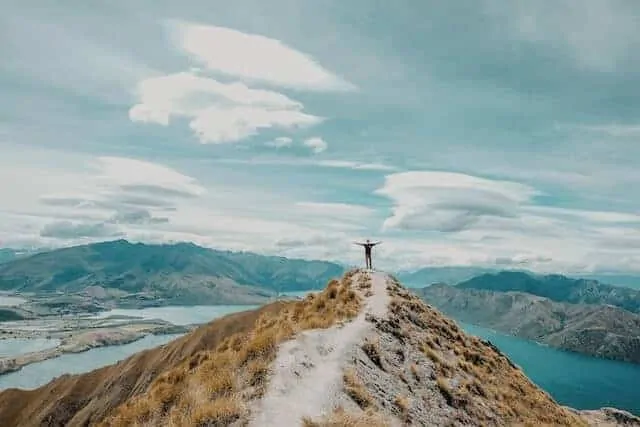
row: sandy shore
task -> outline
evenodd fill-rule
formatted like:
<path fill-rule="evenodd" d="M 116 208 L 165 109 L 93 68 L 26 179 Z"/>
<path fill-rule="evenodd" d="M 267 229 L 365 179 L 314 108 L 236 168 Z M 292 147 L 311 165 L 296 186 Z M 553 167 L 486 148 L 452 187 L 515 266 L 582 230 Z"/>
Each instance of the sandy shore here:
<path fill-rule="evenodd" d="M 177 326 L 163 320 L 124 320 L 120 319 L 116 322 L 100 319 L 96 325 L 87 325 L 84 319 L 80 328 L 72 329 L 73 325 L 67 320 L 62 322 L 58 325 L 49 325 L 48 329 L 44 331 L 13 329 L 3 329 L 3 339 L 12 338 L 39 338 L 43 337 L 61 340 L 57 346 L 49 349 L 13 356 L 0 357 L 0 375 L 19 370 L 24 366 L 60 356 L 66 353 L 77 353 L 100 347 L 114 345 L 121 345 L 136 341 L 150 334 L 170 334 L 188 332 L 192 327 L 184 326 Z M 24 327 L 17 322 L 13 326 Z"/>

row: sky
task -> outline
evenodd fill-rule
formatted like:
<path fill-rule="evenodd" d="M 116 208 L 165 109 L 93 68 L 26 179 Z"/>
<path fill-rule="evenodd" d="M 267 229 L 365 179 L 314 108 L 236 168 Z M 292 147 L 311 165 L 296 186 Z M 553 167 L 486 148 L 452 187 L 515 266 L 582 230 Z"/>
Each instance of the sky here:
<path fill-rule="evenodd" d="M 640 6 L 637 2 L 585 0 L 478 1 L 284 0 L 135 0 L 42 2 L 27 0 L 4 4 L 0 26 L 0 247 L 59 247 L 120 238 L 151 243 L 189 241 L 208 247 L 350 263 L 361 262 L 362 255 L 353 242 L 367 238 L 384 241 L 373 253 L 376 266 L 393 270 L 446 265 L 469 265 L 525 268 L 542 272 L 640 272 Z"/>

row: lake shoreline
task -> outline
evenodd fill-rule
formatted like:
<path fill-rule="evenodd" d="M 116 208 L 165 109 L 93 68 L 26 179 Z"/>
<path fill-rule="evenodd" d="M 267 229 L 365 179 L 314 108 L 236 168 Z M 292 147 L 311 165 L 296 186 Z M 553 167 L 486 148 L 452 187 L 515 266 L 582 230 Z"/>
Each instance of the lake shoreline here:
<path fill-rule="evenodd" d="M 181 333 L 185 333 L 191 330 L 196 326 L 175 325 L 165 321 L 159 320 L 152 321 L 136 319 L 132 319 L 116 326 L 104 327 L 84 328 L 71 331 L 48 331 L 47 337 L 60 339 L 58 345 L 50 348 L 13 356 L 0 357 L 0 376 L 6 374 L 20 370 L 25 366 L 58 357 L 64 354 L 85 352 L 95 348 L 110 346 L 119 346 L 137 341 L 149 335 L 165 335 Z M 26 338 L 34 338 L 33 335 Z"/>

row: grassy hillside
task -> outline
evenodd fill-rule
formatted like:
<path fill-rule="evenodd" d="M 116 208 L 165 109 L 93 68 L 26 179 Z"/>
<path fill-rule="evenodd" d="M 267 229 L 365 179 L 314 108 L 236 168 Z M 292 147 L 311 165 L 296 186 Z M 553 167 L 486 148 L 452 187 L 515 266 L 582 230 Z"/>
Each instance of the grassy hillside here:
<path fill-rule="evenodd" d="M 244 392 L 259 392 L 255 388 L 263 383 L 270 362 L 274 357 L 277 343 L 302 329 L 325 327 L 357 313 L 359 300 L 346 284 L 351 276 L 345 276 L 341 282 L 332 281 L 320 295 L 309 297 L 303 301 L 276 302 L 257 310 L 231 314 L 199 328 L 187 335 L 160 347 L 138 353 L 116 364 L 78 375 L 65 375 L 36 390 L 26 391 L 12 389 L 0 393 L 0 419 L 12 426 L 43 425 L 51 426 L 118 425 L 128 426 L 147 421 L 152 425 L 196 426 L 204 419 L 218 419 L 221 425 L 242 415 L 241 399 Z"/>
<path fill-rule="evenodd" d="M 237 253 L 207 249 L 188 243 L 165 245 L 132 244 L 124 240 L 118 240 L 55 250 L 19 259 L 0 265 L 0 289 L 39 292 L 63 291 L 68 292 L 78 292 L 92 285 L 132 293 L 145 292 L 159 298 L 170 298 L 186 303 L 225 297 L 234 293 L 260 294 L 260 290 L 277 291 L 316 289 L 322 288 L 329 279 L 343 274 L 344 267 L 329 262 L 297 260 L 246 253 Z M 252 289 L 237 289 L 238 285 Z M 271 292 L 262 292 L 263 296 L 268 296 Z"/>

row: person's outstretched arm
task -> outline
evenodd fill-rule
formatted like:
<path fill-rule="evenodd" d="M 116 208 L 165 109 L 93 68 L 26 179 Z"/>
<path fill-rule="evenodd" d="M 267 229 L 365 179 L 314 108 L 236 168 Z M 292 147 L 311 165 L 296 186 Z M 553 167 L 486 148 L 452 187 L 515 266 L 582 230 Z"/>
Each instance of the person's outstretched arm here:
<path fill-rule="evenodd" d="M 354 242 L 353 243 L 357 245 L 364 246 L 364 243 Z"/>
<path fill-rule="evenodd" d="M 378 242 L 373 243 L 374 246 L 382 243 L 382 241 L 378 241 Z"/>

